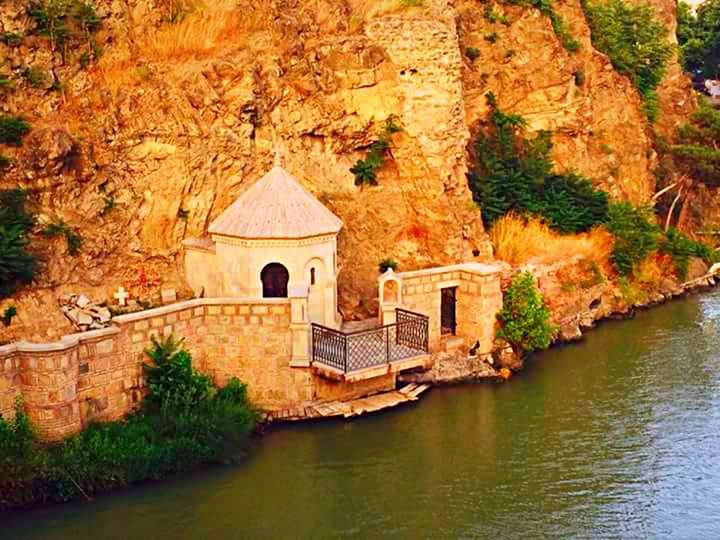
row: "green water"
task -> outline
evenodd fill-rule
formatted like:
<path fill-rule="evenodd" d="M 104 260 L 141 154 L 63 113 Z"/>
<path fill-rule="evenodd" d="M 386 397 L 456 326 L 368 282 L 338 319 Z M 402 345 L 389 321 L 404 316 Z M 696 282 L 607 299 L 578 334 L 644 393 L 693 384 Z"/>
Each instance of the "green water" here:
<path fill-rule="evenodd" d="M 590 333 L 584 342 L 535 355 L 525 372 L 505 385 L 484 384 L 432 390 L 417 404 L 350 422 L 323 422 L 280 429 L 254 443 L 249 458 L 240 466 L 212 468 L 184 477 L 104 496 L 89 504 L 79 503 L 0 518 L 0 539 L 176 539 L 377 537 L 594 538 L 720 538 L 720 296 L 717 292 L 672 303 L 640 314 L 632 321 L 607 323 Z"/>

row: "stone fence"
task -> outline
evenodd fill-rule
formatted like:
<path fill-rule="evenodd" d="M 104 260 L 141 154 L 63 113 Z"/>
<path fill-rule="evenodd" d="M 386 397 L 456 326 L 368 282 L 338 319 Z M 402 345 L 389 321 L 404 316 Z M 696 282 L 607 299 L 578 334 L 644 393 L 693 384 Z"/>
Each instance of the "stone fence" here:
<path fill-rule="evenodd" d="M 185 346 L 192 353 L 195 367 L 213 377 L 221 386 L 234 376 L 248 384 L 251 399 L 262 408 L 272 409 L 307 400 L 312 397 L 312 377 L 309 369 L 292 369 L 290 360 L 303 357 L 308 324 L 291 318 L 293 310 L 305 318 L 305 307 L 293 305 L 296 299 L 255 299 L 219 298 L 215 299 L 197 299 L 114 318 L 110 328 L 65 336 L 58 342 L 39 344 L 20 341 L 0 348 L 0 415 L 13 416 L 15 399 L 21 397 L 23 405 L 40 437 L 46 440 L 56 440 L 79 431 L 91 421 L 119 419 L 139 405 L 145 392 L 145 383 L 142 365 L 146 358 L 143 351 L 151 343 L 151 336 L 166 336 L 171 334 L 184 339 Z M 293 357 L 293 348 L 300 352 Z"/>

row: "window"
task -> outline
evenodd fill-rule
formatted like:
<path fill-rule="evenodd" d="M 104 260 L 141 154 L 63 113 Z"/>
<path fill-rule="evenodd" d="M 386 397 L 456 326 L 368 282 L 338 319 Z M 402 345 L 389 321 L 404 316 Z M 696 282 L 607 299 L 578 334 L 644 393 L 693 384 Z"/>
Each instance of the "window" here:
<path fill-rule="evenodd" d="M 288 290 L 289 272 L 282 264 L 276 263 L 271 263 L 264 267 L 261 273 L 261 278 L 263 289 L 263 298 L 286 298 L 288 295 Z"/>
<path fill-rule="evenodd" d="M 316 281 L 316 270 L 314 267 L 310 269 L 310 285 L 315 285 Z"/>

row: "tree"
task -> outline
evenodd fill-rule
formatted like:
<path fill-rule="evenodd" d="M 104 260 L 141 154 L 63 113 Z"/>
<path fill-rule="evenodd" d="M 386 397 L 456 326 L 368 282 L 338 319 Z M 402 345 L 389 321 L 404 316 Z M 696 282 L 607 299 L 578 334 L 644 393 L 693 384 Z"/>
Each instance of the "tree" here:
<path fill-rule="evenodd" d="M 677 35 L 681 50 L 683 66 L 689 72 L 702 74 L 705 78 L 720 79 L 720 0 L 706 0 L 697 7 L 695 14 L 687 3 L 681 1 L 678 6 L 678 24 Z"/>

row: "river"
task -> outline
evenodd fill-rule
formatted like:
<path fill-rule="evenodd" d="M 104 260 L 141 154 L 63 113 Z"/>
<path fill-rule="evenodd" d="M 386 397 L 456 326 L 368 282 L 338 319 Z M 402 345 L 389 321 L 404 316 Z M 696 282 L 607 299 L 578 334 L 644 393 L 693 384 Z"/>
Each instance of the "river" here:
<path fill-rule="evenodd" d="M 484 384 L 432 389 L 417 404 L 350 422 L 334 421 L 283 427 L 254 442 L 246 460 L 238 466 L 212 467 L 187 476 L 103 496 L 91 503 L 77 503 L 0 517 L 1 539 L 192 539 L 374 537 L 597 538 L 720 538 L 720 291 L 673 302 L 639 314 L 634 320 L 604 323 L 589 333 L 584 341 L 534 355 L 525 372 L 505 384 Z"/>

